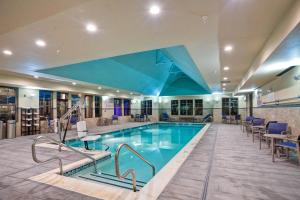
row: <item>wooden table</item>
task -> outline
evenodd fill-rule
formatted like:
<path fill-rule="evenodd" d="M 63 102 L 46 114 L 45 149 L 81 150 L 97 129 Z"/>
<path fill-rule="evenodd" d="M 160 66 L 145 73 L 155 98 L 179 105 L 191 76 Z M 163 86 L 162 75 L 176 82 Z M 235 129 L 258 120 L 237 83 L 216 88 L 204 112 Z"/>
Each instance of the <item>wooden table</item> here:
<path fill-rule="evenodd" d="M 291 136 L 276 134 L 265 134 L 264 135 L 266 138 L 270 138 L 271 140 L 272 159 L 272 162 L 275 162 L 275 150 L 276 140 L 285 140 L 291 142 L 296 143 L 296 148 L 298 159 L 299 164 L 300 162 L 300 149 L 299 145 L 300 141 L 298 140 L 298 136 Z"/>

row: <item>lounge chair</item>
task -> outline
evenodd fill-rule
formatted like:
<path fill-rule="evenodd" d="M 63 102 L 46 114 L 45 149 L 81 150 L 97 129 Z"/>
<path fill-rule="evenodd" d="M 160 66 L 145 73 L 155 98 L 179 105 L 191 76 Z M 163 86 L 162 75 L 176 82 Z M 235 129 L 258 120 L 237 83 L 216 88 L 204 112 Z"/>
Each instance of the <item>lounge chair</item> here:
<path fill-rule="evenodd" d="M 212 122 L 212 114 L 208 114 L 203 118 L 202 123 L 208 122 Z"/>

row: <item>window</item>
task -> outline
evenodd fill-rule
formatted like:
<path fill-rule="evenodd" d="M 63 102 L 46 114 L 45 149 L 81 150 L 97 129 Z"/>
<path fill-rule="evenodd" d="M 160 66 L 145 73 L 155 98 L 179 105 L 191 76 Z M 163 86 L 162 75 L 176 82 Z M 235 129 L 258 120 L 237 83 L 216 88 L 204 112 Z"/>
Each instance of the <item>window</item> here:
<path fill-rule="evenodd" d="M 16 111 L 17 111 L 16 107 L 17 103 L 17 89 L 15 88 L 4 87 L 0 87 L 0 120 L 5 122 L 8 120 L 16 120 L 17 116 Z"/>
<path fill-rule="evenodd" d="M 195 115 L 203 115 L 203 100 L 201 99 L 196 99 L 195 102 Z"/>
<path fill-rule="evenodd" d="M 193 100 L 180 100 L 180 115 L 193 115 Z"/>
<path fill-rule="evenodd" d="M 152 115 L 152 100 L 143 100 L 145 101 L 141 101 L 141 114 L 144 115 Z"/>
<path fill-rule="evenodd" d="M 178 106 L 179 108 L 178 100 L 171 100 L 171 115 L 178 115 Z"/>
<path fill-rule="evenodd" d="M 124 116 L 128 116 L 131 115 L 131 100 L 129 99 L 125 99 L 123 100 L 124 106 Z"/>
<path fill-rule="evenodd" d="M 85 118 L 92 118 L 93 116 L 93 110 L 92 106 L 93 100 L 93 96 L 87 95 L 85 97 Z"/>
<path fill-rule="evenodd" d="M 222 115 L 237 115 L 238 113 L 238 98 L 222 98 Z"/>
<path fill-rule="evenodd" d="M 102 115 L 102 97 L 99 96 L 95 96 L 95 117 L 101 117 Z"/>
<path fill-rule="evenodd" d="M 76 94 L 72 94 L 71 97 L 71 107 L 75 106 L 80 100 L 80 96 Z"/>
<path fill-rule="evenodd" d="M 57 117 L 59 118 L 67 112 L 68 108 L 68 93 L 58 92 L 57 93 Z"/>
<path fill-rule="evenodd" d="M 114 115 L 121 116 L 122 116 L 122 99 L 116 98 L 114 98 Z"/>
<path fill-rule="evenodd" d="M 51 119 L 53 119 L 53 112 L 52 105 L 53 107 L 52 98 L 52 93 L 51 91 L 41 90 L 39 92 L 39 100 L 40 118 L 41 120 L 45 120 L 46 118 Z"/>

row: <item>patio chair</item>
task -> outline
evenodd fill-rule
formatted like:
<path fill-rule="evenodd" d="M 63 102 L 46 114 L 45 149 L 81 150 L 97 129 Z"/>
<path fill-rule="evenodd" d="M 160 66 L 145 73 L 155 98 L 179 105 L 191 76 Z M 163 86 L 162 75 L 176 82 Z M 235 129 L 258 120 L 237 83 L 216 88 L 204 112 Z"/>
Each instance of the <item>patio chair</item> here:
<path fill-rule="evenodd" d="M 118 115 L 112 115 L 112 123 L 113 125 L 114 121 L 117 121 L 117 125 L 118 123 Z"/>
<path fill-rule="evenodd" d="M 254 118 L 253 116 L 247 116 L 245 120 L 243 121 L 242 122 L 242 129 L 244 133 L 245 129 L 247 132 L 248 127 L 251 125 L 252 121 Z"/>
<path fill-rule="evenodd" d="M 164 112 L 164 113 L 161 114 L 161 120 L 164 121 L 169 121 L 169 115 L 168 114 Z"/>
<path fill-rule="evenodd" d="M 265 127 L 265 119 L 259 118 L 254 118 L 252 121 L 251 126 L 250 124 L 250 128 L 252 135 L 253 141 L 254 143 L 254 138 L 255 134 L 259 134 L 260 132 L 259 133 L 260 129 L 261 129 Z M 248 133 L 247 131 L 247 135 L 248 137 Z"/>
<path fill-rule="evenodd" d="M 268 121 L 265 126 L 264 128 L 260 128 L 259 130 L 259 134 L 260 146 L 259 144 L 261 150 L 261 145 L 262 141 L 265 137 L 264 138 L 264 134 L 267 134 L 268 132 L 268 128 L 271 123 L 277 123 L 277 121 Z"/>
<path fill-rule="evenodd" d="M 237 115 L 235 115 L 235 119 L 236 123 L 237 124 L 241 123 L 241 115 L 239 114 Z"/>
<path fill-rule="evenodd" d="M 286 123 L 269 123 L 268 127 L 266 131 L 267 134 L 286 134 L 288 130 L 288 124 Z M 270 147 L 270 141 L 266 141 L 268 145 L 269 149 Z M 264 137 L 264 135 L 262 135 L 262 140 Z"/>
<path fill-rule="evenodd" d="M 275 151 L 276 151 L 278 156 L 280 157 L 281 155 L 279 154 L 281 150 L 281 152 L 285 152 L 287 159 L 289 159 L 290 152 L 291 150 L 295 152 L 296 152 L 298 158 L 298 162 L 300 165 L 300 135 L 298 135 L 296 141 L 291 142 L 293 141 L 284 140 L 280 142 L 275 145 Z"/>

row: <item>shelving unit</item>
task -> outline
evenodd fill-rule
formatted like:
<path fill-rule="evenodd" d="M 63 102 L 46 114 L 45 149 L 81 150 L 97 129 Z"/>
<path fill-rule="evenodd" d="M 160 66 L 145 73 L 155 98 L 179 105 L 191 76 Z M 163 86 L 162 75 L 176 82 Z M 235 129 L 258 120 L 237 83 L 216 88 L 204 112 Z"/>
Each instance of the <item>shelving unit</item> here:
<path fill-rule="evenodd" d="M 39 113 L 39 109 L 29 108 L 22 108 L 21 111 L 21 136 L 30 135 L 40 134 L 40 122 Z"/>

